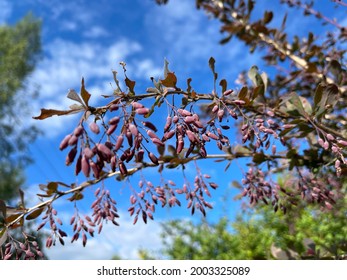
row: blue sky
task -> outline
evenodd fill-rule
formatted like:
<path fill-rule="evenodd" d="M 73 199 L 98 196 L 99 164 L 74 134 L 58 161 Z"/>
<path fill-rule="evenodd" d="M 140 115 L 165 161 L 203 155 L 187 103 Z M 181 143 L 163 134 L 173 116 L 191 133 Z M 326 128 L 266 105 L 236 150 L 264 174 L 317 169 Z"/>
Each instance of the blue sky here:
<path fill-rule="evenodd" d="M 29 81 L 32 87 L 38 86 L 40 94 L 38 99 L 31 104 L 33 115 L 38 115 L 40 108 L 50 108 L 63 109 L 72 104 L 65 96 L 69 89 L 79 89 L 81 77 L 85 77 L 87 88 L 92 94 L 91 104 L 100 104 L 100 94 L 112 94 L 112 69 L 122 72 L 118 62 L 126 61 L 128 77 L 136 81 L 136 91 L 143 92 L 151 85 L 149 77 L 162 78 L 164 57 L 170 62 L 169 68 L 175 72 L 179 81 L 178 86 L 185 88 L 185 82 L 188 77 L 192 77 L 194 89 L 199 92 L 209 92 L 213 89 L 212 76 L 207 62 L 212 55 L 216 60 L 216 69 L 220 77 L 228 80 L 230 86 L 237 89 L 238 85 L 234 83 L 239 72 L 256 64 L 265 70 L 265 66 L 261 64 L 260 54 L 250 55 L 242 43 L 232 40 L 229 44 L 221 46 L 217 43 L 224 37 L 219 32 L 219 23 L 215 20 L 210 19 L 202 12 L 195 9 L 194 0 L 172 0 L 168 6 L 156 6 L 152 0 L 136 0 L 98 1 L 34 0 L 18 1 L 0 0 L 0 23 L 14 23 L 29 11 L 42 19 L 43 25 L 42 35 L 43 49 L 43 57 Z M 111 179 L 106 183 L 116 197 L 121 215 L 120 227 L 107 226 L 101 235 L 89 240 L 87 247 L 83 248 L 80 242 L 45 250 L 51 259 L 108 259 L 117 254 L 124 258 L 136 258 L 138 248 L 158 249 L 160 245 L 160 222 L 174 218 L 200 220 L 199 212 L 192 218 L 184 203 L 181 208 L 165 209 L 157 209 L 154 222 L 145 225 L 141 222 L 134 226 L 126 211 L 129 205 L 129 186 L 115 181 Z M 72 131 L 78 121 L 73 117 L 56 117 L 34 122 L 46 133 L 29 147 L 35 162 L 27 170 L 28 195 L 34 204 L 38 184 L 56 180 L 60 181 L 82 183 L 83 177 L 74 177 L 72 167 L 67 168 L 64 163 L 66 151 L 61 152 L 58 148 L 60 140 Z M 227 173 L 223 172 L 225 164 L 210 163 L 198 163 L 203 172 L 209 173 L 220 186 L 219 190 L 212 194 L 211 200 L 216 210 L 208 212 L 208 219 L 214 221 L 226 214 L 234 216 L 238 205 L 230 197 L 223 203 L 223 196 L 231 192 L 229 185 L 232 180 L 241 179 L 242 162 L 233 164 Z M 305 34 L 306 30 L 312 27 L 312 21 L 307 18 L 299 21 L 292 10 L 288 19 L 288 29 L 295 31 L 300 23 L 299 33 Z M 58 201 L 56 207 L 63 221 L 67 225 L 74 206 L 67 201 Z M 80 212 L 90 214 L 89 206 L 92 200 L 93 187 L 87 194 L 86 201 L 78 204 Z M 171 170 L 165 174 L 180 183 L 181 171 Z M 158 173 L 153 169 L 143 174 L 149 180 L 156 182 Z M 194 178 L 195 166 L 189 166 L 186 172 L 188 177 Z M 266 8 L 267 0 L 258 1 L 261 9 Z M 332 13 L 331 4 L 327 10 L 326 5 L 318 7 Z M 129 179 L 134 187 L 137 183 L 137 177 Z M 347 14 L 339 12 L 336 16 L 343 19 Z M 281 17 L 274 19 L 274 24 L 281 22 Z M 278 7 L 278 13 L 284 12 L 283 8 Z"/>

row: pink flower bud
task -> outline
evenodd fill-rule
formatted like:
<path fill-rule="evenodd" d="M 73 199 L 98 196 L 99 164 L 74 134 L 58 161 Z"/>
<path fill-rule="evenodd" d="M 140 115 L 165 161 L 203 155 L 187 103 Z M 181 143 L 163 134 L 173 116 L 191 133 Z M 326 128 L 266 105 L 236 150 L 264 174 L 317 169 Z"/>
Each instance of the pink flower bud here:
<path fill-rule="evenodd" d="M 164 146 L 165 145 L 162 141 L 157 138 L 151 138 L 152 142 L 158 146 Z"/>
<path fill-rule="evenodd" d="M 111 135 L 116 129 L 117 128 L 117 124 L 113 124 L 112 126 L 111 124 L 106 132 L 107 135 Z"/>
<path fill-rule="evenodd" d="M 138 134 L 138 130 L 137 127 L 133 124 L 132 123 L 128 125 L 130 126 L 128 127 L 131 133 L 135 136 L 139 135 Z"/>
<path fill-rule="evenodd" d="M 197 139 L 195 135 L 192 131 L 188 130 L 186 132 L 188 139 L 192 142 L 197 142 Z"/>
<path fill-rule="evenodd" d="M 188 116 L 184 118 L 185 123 L 190 124 L 194 122 L 195 120 L 193 116 Z"/>
<path fill-rule="evenodd" d="M 74 135 L 72 135 L 68 142 L 68 144 L 71 146 L 75 146 L 73 145 L 77 144 L 78 140 L 78 139 L 79 138 Z"/>
<path fill-rule="evenodd" d="M 166 120 L 166 122 L 164 128 L 164 132 L 167 132 L 169 130 L 172 123 L 172 119 L 171 116 L 168 116 Z"/>
<path fill-rule="evenodd" d="M 342 140 L 338 140 L 337 142 L 342 145 L 345 146 L 347 146 L 347 141 Z"/>
<path fill-rule="evenodd" d="M 89 177 L 90 171 L 90 166 L 89 159 L 87 159 L 84 155 L 82 158 L 81 165 L 83 174 L 87 177 Z"/>
<path fill-rule="evenodd" d="M 272 154 L 275 155 L 276 153 L 276 145 L 272 145 Z"/>
<path fill-rule="evenodd" d="M 75 128 L 74 133 L 75 136 L 78 137 L 82 134 L 84 130 L 82 126 L 80 124 L 79 126 Z"/>
<path fill-rule="evenodd" d="M 224 96 L 226 96 L 230 95 L 233 91 L 234 90 L 230 89 L 228 90 L 227 90 L 224 92 L 223 93 Z"/>
<path fill-rule="evenodd" d="M 335 139 L 335 137 L 331 134 L 328 133 L 326 136 L 329 141 L 334 141 Z"/>
<path fill-rule="evenodd" d="M 154 154 L 150 152 L 148 155 L 150 159 L 153 163 L 157 165 L 158 163 L 159 165 L 158 159 Z"/>
<path fill-rule="evenodd" d="M 150 110 L 147 108 L 138 108 L 140 109 L 136 109 L 136 113 L 140 115 L 144 115 L 148 114 Z"/>
<path fill-rule="evenodd" d="M 90 130 L 94 133 L 97 134 L 101 133 L 100 132 L 99 126 L 94 122 L 91 122 L 89 125 Z"/>
<path fill-rule="evenodd" d="M 219 106 L 217 105 L 215 105 L 212 109 L 212 113 L 216 113 L 219 109 Z"/>
<path fill-rule="evenodd" d="M 134 109 L 137 109 L 144 108 L 144 105 L 138 102 L 132 102 L 132 105 Z"/>
<path fill-rule="evenodd" d="M 234 104 L 238 105 L 242 105 L 246 104 L 246 102 L 242 100 L 234 100 Z"/>
<path fill-rule="evenodd" d="M 118 116 L 114 116 L 116 117 L 111 118 L 108 123 L 111 125 L 114 125 L 119 123 L 120 119 Z"/>
<path fill-rule="evenodd" d="M 83 152 L 85 157 L 88 159 L 90 159 L 94 156 L 94 152 L 88 147 L 87 147 L 85 148 L 84 148 Z"/>
<path fill-rule="evenodd" d="M 116 142 L 115 147 L 115 151 L 118 151 L 121 147 L 123 143 L 124 139 L 124 136 L 123 135 L 119 135 Z"/>
<path fill-rule="evenodd" d="M 69 134 L 68 136 L 67 134 L 61 142 L 59 148 L 60 150 L 64 150 L 66 147 L 67 149 L 68 143 L 72 135 Z"/>
<path fill-rule="evenodd" d="M 154 138 L 159 139 L 159 137 L 153 132 L 151 130 L 147 130 L 147 133 L 150 138 Z"/>

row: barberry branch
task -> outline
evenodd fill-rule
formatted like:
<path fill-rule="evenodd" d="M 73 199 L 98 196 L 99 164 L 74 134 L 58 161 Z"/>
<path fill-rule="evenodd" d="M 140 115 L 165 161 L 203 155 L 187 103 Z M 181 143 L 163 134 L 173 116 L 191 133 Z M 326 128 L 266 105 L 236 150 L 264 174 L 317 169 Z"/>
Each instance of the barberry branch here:
<path fill-rule="evenodd" d="M 125 176 L 119 171 L 114 172 L 110 171 L 111 172 L 105 172 L 99 177 L 101 178 L 86 181 L 68 190 L 64 191 L 57 191 L 55 195 L 51 198 L 41 202 L 29 208 L 20 210 L 20 214 L 12 221 L 5 226 L 10 229 L 11 227 L 19 222 L 28 215 L 38 209 L 46 207 L 53 204 L 53 202 L 65 196 L 80 192 L 87 188 L 97 184 L 101 182 L 106 179 L 118 176 Z M 251 158 L 255 155 L 252 153 L 248 153 L 237 152 L 230 154 L 210 154 L 205 157 L 201 157 L 200 155 L 191 156 L 191 157 L 182 159 L 182 165 L 188 164 L 190 162 L 200 160 L 213 159 L 226 160 L 230 161 L 239 158 Z M 145 162 L 140 164 L 136 167 L 127 170 L 128 172 L 125 177 L 128 177 L 143 169 L 148 168 L 158 167 L 158 165 L 165 164 L 170 162 L 171 156 L 161 161 L 160 158 L 157 165 L 151 162 Z M 264 155 L 266 160 L 272 161 L 279 159 L 286 159 L 286 156 L 276 155 Z"/>

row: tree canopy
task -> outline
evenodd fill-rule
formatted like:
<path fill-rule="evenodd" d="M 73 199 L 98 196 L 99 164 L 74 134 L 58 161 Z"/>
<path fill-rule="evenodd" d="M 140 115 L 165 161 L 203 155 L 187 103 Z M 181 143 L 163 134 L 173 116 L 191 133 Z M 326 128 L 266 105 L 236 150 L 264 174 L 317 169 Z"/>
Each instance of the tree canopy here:
<path fill-rule="evenodd" d="M 14 25 L 6 25 L 0 26 L 0 134 L 0 195 L 1 199 L 0 228 L 0 244 L 3 245 L 6 234 L 6 215 L 11 215 L 12 208 L 5 209 L 5 202 L 9 203 L 21 196 L 22 199 L 21 204 L 24 206 L 23 190 L 25 182 L 24 169 L 31 160 L 27 148 L 29 143 L 34 140 L 37 135 L 38 131 L 34 126 L 23 125 L 22 118 L 29 118 L 28 110 L 30 106 L 28 102 L 35 92 L 30 92 L 27 86 L 28 78 L 33 71 L 38 60 L 41 49 L 41 22 L 30 13 Z M 21 231 L 15 230 L 12 232 L 14 240 L 18 240 L 15 246 L 17 248 L 37 247 L 38 241 L 33 235 L 38 236 L 36 232 L 33 233 L 31 227 L 26 225 L 23 229 L 28 233 L 24 236 Z M 0 256 L 4 259 L 7 252 L 7 247 L 1 246 Z M 38 249 L 37 253 L 42 256 L 42 254 Z"/>
<path fill-rule="evenodd" d="M 163 247 L 160 251 L 140 250 L 138 255 L 144 259 L 166 259 L 183 260 L 187 259 L 198 260 L 221 260 L 240 259 L 244 260 L 263 259 L 345 259 L 347 255 L 346 196 L 334 206 L 333 211 L 323 211 L 314 205 L 301 204 L 291 208 L 286 214 L 276 213 L 267 205 L 258 205 L 252 208 L 248 206 L 238 214 L 235 220 L 231 221 L 228 216 L 224 216 L 216 223 L 210 223 L 206 219 L 197 224 L 190 221 L 175 220 L 162 224 L 163 229 L 161 238 Z"/>

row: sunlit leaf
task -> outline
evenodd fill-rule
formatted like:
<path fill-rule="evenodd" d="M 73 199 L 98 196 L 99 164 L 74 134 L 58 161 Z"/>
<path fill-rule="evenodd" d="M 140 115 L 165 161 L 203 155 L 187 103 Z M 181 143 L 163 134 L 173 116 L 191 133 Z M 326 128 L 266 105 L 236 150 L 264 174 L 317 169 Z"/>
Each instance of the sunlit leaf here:
<path fill-rule="evenodd" d="M 84 104 L 88 107 L 89 105 L 88 104 L 91 94 L 85 89 L 84 78 L 82 78 L 81 87 L 81 96 L 84 102 Z"/>
<path fill-rule="evenodd" d="M 135 94 L 134 89 L 136 82 L 131 80 L 127 77 L 126 76 L 125 83 L 127 87 L 128 87 L 131 94 Z"/>
<path fill-rule="evenodd" d="M 15 214 L 9 215 L 6 219 L 6 223 L 9 224 L 16 220 L 16 219 L 22 215 L 22 213 L 17 213 Z"/>
<path fill-rule="evenodd" d="M 284 105 L 283 109 L 284 111 L 289 113 L 293 113 L 297 112 L 299 115 L 303 116 L 307 116 L 308 112 L 306 112 L 302 102 L 302 98 L 295 92 L 291 92 L 291 93 L 282 98 L 282 102 L 280 102 Z"/>
<path fill-rule="evenodd" d="M 242 100 L 246 101 L 248 93 L 248 88 L 246 87 L 242 87 L 242 88 L 239 93 L 238 96 L 239 99 Z"/>
<path fill-rule="evenodd" d="M 7 238 L 7 228 L 2 228 L 0 231 L 0 246 L 1 246 L 6 242 Z"/>
<path fill-rule="evenodd" d="M 160 81 L 165 87 L 169 87 L 176 88 L 177 78 L 173 72 L 169 72 L 164 80 L 160 80 Z"/>
<path fill-rule="evenodd" d="M 257 66 L 255 65 L 253 66 L 252 66 L 248 72 L 248 76 L 253 83 L 254 86 L 256 87 L 262 85 L 264 85 L 264 82 L 262 77 L 259 73 L 259 70 Z"/>
<path fill-rule="evenodd" d="M 55 192 L 57 192 L 58 184 L 55 182 L 49 182 L 47 186 L 47 194 L 57 193 Z"/>
<path fill-rule="evenodd" d="M 83 199 L 84 195 L 80 192 L 76 192 L 69 198 L 67 199 L 70 201 L 75 201 Z"/>
<path fill-rule="evenodd" d="M 82 100 L 78 94 L 74 89 L 70 89 L 68 92 L 67 97 L 68 98 L 72 100 L 76 101 L 83 105 L 83 101 Z"/>

